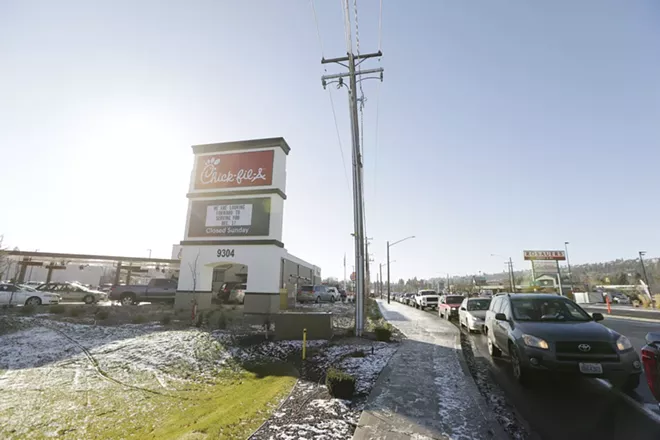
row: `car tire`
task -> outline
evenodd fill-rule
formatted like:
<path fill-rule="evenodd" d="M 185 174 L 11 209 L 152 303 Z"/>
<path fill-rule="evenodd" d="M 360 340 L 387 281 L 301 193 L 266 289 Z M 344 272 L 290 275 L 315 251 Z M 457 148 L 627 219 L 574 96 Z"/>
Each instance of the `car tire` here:
<path fill-rule="evenodd" d="M 488 336 L 487 341 L 488 351 L 491 358 L 499 358 L 503 355 L 502 354 L 501 350 L 497 347 L 495 345 Z"/>
<path fill-rule="evenodd" d="M 25 303 L 26 306 L 30 305 L 33 306 L 38 306 L 42 304 L 42 300 L 38 297 L 34 296 L 28 298 Z"/>
<path fill-rule="evenodd" d="M 320 296 L 317 296 L 315 300 L 315 303 L 318 304 L 320 303 Z"/>
<path fill-rule="evenodd" d="M 94 297 L 91 295 L 86 295 L 83 299 L 83 301 L 84 303 L 90 305 L 88 304 L 93 304 L 95 301 Z"/>
<path fill-rule="evenodd" d="M 421 311 L 425 310 L 425 306 L 421 306 L 420 304 L 420 310 L 423 310 Z"/>
<path fill-rule="evenodd" d="M 509 343 L 509 350 L 511 361 L 512 372 L 515 380 L 523 386 L 529 386 L 531 383 L 530 376 L 530 372 L 522 366 L 519 352 L 517 348 L 513 343 Z"/>
<path fill-rule="evenodd" d="M 334 303 L 336 301 L 334 295 L 332 295 L 331 298 L 331 303 Z"/>
<path fill-rule="evenodd" d="M 122 306 L 126 306 L 135 305 L 136 303 L 136 298 L 134 294 L 132 293 L 124 293 L 120 298 L 120 302 Z"/>

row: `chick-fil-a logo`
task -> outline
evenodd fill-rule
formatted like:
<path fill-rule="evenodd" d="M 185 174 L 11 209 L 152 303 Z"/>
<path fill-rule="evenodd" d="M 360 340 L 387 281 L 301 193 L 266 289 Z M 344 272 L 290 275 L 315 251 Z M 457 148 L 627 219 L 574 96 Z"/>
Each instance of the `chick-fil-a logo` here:
<path fill-rule="evenodd" d="M 201 167 L 197 186 L 208 187 L 262 186 L 271 184 L 269 172 L 272 167 L 272 151 L 264 151 L 262 152 L 256 152 L 233 154 L 222 156 L 213 156 L 205 159 L 200 163 Z"/>

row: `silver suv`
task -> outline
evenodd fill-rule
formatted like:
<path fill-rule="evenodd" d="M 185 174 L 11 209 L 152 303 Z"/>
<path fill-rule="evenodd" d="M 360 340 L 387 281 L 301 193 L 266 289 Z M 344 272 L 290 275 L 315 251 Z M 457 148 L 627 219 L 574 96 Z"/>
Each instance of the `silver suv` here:
<path fill-rule="evenodd" d="M 489 352 L 492 357 L 499 357 L 503 354 L 509 354 L 514 377 L 522 384 L 529 384 L 531 374 L 539 372 L 554 372 L 605 378 L 615 386 L 631 391 L 639 385 L 641 370 L 640 359 L 628 338 L 598 323 L 604 317 L 599 312 L 590 315 L 576 304 L 565 297 L 549 294 L 503 294 L 493 298 L 485 319 L 485 328 Z"/>

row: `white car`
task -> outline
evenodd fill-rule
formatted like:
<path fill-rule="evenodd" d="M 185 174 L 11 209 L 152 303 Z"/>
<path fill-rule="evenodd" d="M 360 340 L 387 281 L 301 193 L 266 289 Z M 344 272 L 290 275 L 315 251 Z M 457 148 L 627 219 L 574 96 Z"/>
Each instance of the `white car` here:
<path fill-rule="evenodd" d="M 334 298 L 333 301 L 338 301 L 341 299 L 340 294 L 337 288 L 335 287 L 327 287 L 328 293 L 332 294 L 333 298 Z"/>
<path fill-rule="evenodd" d="M 459 324 L 464 327 L 469 331 L 483 332 L 484 322 L 487 312 L 491 302 L 491 298 L 477 297 L 472 298 L 465 298 L 459 308 Z"/>
<path fill-rule="evenodd" d="M 60 296 L 52 292 L 40 291 L 25 285 L 5 283 L 7 284 L 0 284 L 0 305 L 18 304 L 23 305 L 39 305 L 58 304 L 60 301 Z"/>
<path fill-rule="evenodd" d="M 414 296 L 414 304 L 416 308 L 423 310 L 426 308 L 433 308 L 437 310 L 440 296 L 433 290 L 421 290 Z"/>

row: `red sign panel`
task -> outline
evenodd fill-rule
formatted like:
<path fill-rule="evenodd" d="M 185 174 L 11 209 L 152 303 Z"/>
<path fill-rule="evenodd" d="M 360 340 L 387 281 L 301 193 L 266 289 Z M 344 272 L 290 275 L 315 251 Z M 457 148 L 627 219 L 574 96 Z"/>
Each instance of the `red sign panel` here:
<path fill-rule="evenodd" d="M 259 186 L 268 186 L 272 184 L 274 153 L 273 149 L 264 151 L 240 152 L 235 153 L 198 156 L 196 166 L 195 189 L 214 189 L 237 188 Z"/>
<path fill-rule="evenodd" d="M 559 250 L 550 250 L 540 251 L 524 250 L 524 260 L 528 260 L 535 261 L 533 260 L 547 261 L 552 260 L 559 261 L 563 261 L 566 259 L 565 255 L 565 251 Z"/>

